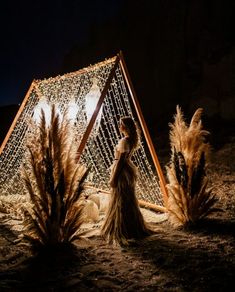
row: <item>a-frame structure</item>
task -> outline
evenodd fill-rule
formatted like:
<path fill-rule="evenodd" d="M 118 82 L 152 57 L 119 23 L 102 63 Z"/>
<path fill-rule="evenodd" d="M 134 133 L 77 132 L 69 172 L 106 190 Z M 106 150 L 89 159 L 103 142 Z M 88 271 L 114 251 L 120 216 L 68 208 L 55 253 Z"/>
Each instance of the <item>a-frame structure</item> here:
<path fill-rule="evenodd" d="M 165 181 L 157 155 L 130 78 L 122 53 L 120 52 L 117 56 L 75 72 L 43 80 L 37 80 L 33 81 L 24 99 L 16 116 L 0 149 L 0 193 L 8 195 L 17 193 L 22 187 L 22 183 L 20 169 L 24 159 L 25 146 L 30 128 L 30 121 L 35 115 L 35 109 L 39 106 L 41 101 L 51 104 L 57 104 L 62 113 L 71 104 L 71 100 L 77 108 L 74 121 L 77 131 L 78 159 L 83 163 L 90 167 L 90 174 L 88 178 L 95 188 L 108 191 L 108 186 L 109 168 L 112 162 L 113 156 L 113 149 L 120 137 L 118 130 L 118 122 L 120 117 L 127 115 L 132 116 L 139 124 L 143 133 L 141 147 L 134 156 L 134 162 L 137 166 L 140 174 L 137 185 L 137 192 L 141 205 L 152 207 L 157 206 L 156 209 L 164 212 L 164 205 L 167 199 L 167 193 Z M 96 94 L 97 101 L 91 113 L 86 112 L 86 108 L 87 98 L 93 97 Z"/>

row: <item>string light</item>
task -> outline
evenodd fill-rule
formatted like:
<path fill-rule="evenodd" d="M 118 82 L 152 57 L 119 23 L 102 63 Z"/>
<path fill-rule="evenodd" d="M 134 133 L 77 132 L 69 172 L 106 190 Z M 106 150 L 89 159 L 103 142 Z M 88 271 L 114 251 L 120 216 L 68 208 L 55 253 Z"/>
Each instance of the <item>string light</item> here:
<path fill-rule="evenodd" d="M 62 114 L 67 110 L 69 118 L 74 124 L 74 129 L 76 138 L 74 142 L 79 146 L 82 137 L 86 129 L 89 120 L 96 106 L 99 97 L 105 85 L 115 61 L 115 57 L 79 71 L 48 79 L 35 81 L 24 108 L 6 145 L 0 157 L 0 193 L 3 195 L 17 194 L 23 189 L 23 185 L 21 177 L 21 166 L 24 165 L 27 141 L 31 134 L 31 122 L 32 118 L 37 121 L 42 107 L 47 112 L 52 104 L 56 104 L 58 110 Z M 121 137 L 119 130 L 118 123 L 121 116 L 131 116 L 135 121 L 137 118 L 123 74 L 120 66 L 118 66 L 105 98 L 98 117 L 98 121 L 92 131 L 81 157 L 81 162 L 90 167 L 90 171 L 87 180 L 96 187 L 107 190 L 109 189 L 108 180 L 109 182 L 110 168 L 114 158 L 114 148 Z M 149 153 L 146 143 L 142 140 L 139 148 L 134 154 L 132 158 L 134 163 L 138 168 L 139 175 L 137 185 L 137 194 L 139 198 L 152 203 L 162 204 L 162 197 L 158 178 Z M 91 107 L 88 98 L 95 100 Z"/>
<path fill-rule="evenodd" d="M 68 117 L 71 122 L 75 122 L 76 120 L 77 115 L 79 111 L 79 107 L 75 101 L 75 99 L 73 99 L 73 100 L 69 102 L 68 107 Z"/>
<path fill-rule="evenodd" d="M 97 78 L 93 78 L 92 81 L 92 85 L 88 93 L 86 94 L 85 99 L 85 107 L 87 119 L 87 124 L 88 124 L 96 108 L 99 98 L 101 94 L 100 89 L 98 85 L 98 80 Z M 95 125 L 95 130 L 98 131 L 98 130 L 100 123 L 102 112 L 102 107 L 104 106 L 101 106 L 101 107 L 98 114 Z"/>

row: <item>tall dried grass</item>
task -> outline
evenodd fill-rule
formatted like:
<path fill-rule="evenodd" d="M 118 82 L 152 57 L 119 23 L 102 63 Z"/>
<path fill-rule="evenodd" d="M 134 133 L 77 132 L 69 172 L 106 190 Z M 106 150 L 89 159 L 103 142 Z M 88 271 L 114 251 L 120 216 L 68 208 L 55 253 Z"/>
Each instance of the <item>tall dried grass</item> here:
<path fill-rule="evenodd" d="M 168 205 L 169 220 L 175 227 L 182 226 L 189 224 L 194 224 L 199 220 L 205 217 L 209 214 L 215 211 L 214 205 L 217 200 L 214 194 L 212 194 L 212 189 L 208 187 L 208 179 L 206 175 L 206 171 L 208 156 L 210 150 L 210 146 L 207 140 L 208 131 L 203 130 L 201 119 L 202 112 L 201 108 L 197 109 L 193 116 L 189 125 L 186 124 L 181 110 L 179 106 L 177 106 L 176 113 L 173 124 L 170 124 L 171 159 L 169 164 L 166 169 L 169 182 L 167 186 L 169 192 Z"/>
<path fill-rule="evenodd" d="M 51 122 L 47 127 L 45 114 L 42 110 L 40 124 L 36 128 L 32 138 L 28 146 L 28 154 L 26 164 L 23 171 L 24 184 L 29 195 L 32 208 L 25 209 L 25 230 L 24 237 L 32 243 L 38 245 L 54 245 L 60 243 L 67 243 L 76 240 L 79 236 L 79 228 L 82 223 L 82 205 L 78 201 L 83 190 L 84 181 L 88 172 L 83 166 L 76 164 L 76 148 L 73 142 L 73 133 L 65 113 L 61 122 L 59 116 L 56 112 L 55 106 L 53 106 L 51 112 Z"/>

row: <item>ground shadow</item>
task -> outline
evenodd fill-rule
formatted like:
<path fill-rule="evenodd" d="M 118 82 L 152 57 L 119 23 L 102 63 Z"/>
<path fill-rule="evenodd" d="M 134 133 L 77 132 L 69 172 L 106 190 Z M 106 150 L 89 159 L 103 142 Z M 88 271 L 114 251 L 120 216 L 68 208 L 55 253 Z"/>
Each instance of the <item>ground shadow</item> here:
<path fill-rule="evenodd" d="M 25 246 L 26 254 L 28 254 L 23 261 L 16 265 L 10 267 L 6 265 L 6 269 L 1 271 L 0 280 L 1 281 L 0 288 L 1 291 L 70 291 L 69 286 L 75 285 L 79 291 L 86 291 L 86 283 L 79 271 L 81 265 L 85 262 L 93 260 L 88 257 L 88 248 L 80 248 L 70 244 L 61 244 L 57 246 L 46 247 L 37 249 L 37 253 L 35 250 L 30 254 L 28 252 L 30 248 L 29 246 Z M 13 247 L 9 244 L 9 248 Z M 76 281 L 76 283 L 72 283 L 72 281 Z"/>
<path fill-rule="evenodd" d="M 235 236 L 235 221 L 222 219 L 208 218 L 206 218 L 198 222 L 198 224 L 188 229 L 189 233 L 190 232 L 198 233 L 199 232 L 210 235 L 223 236 Z"/>
<path fill-rule="evenodd" d="M 21 291 L 68 291 L 68 287 L 66 287 L 72 283 L 68 283 L 70 279 L 75 277 L 77 279 L 76 286 L 82 291 L 85 287 L 81 280 L 81 276 L 79 272 L 79 268 L 85 261 L 89 260 L 87 254 L 87 249 L 78 248 L 71 244 L 66 245 L 60 245 L 41 249 L 37 254 L 37 255 L 28 260 L 23 269 L 19 272 L 19 276 L 21 279 L 20 284 L 17 288 Z"/>
<path fill-rule="evenodd" d="M 234 283 L 235 265 L 235 258 L 234 253 L 229 256 L 226 253 L 226 249 L 224 245 L 224 236 L 228 236 L 228 245 L 233 245 L 232 234 L 233 223 L 231 226 L 228 222 L 220 222 L 216 220 L 208 220 L 206 226 L 202 225 L 197 227 L 197 229 L 177 232 L 172 231 L 172 236 L 167 232 L 166 238 L 159 233 L 140 243 L 136 246 L 127 248 L 127 252 L 133 253 L 137 256 L 141 257 L 141 261 L 151 261 L 154 266 L 153 277 L 156 276 L 156 283 L 148 287 L 149 291 L 152 289 L 158 289 L 157 276 L 163 274 L 171 279 L 164 288 L 168 291 L 232 291 L 235 287 Z M 221 236 L 221 243 L 217 244 L 214 240 L 220 241 L 217 236 Z M 204 232 L 208 233 L 211 236 L 203 235 Z M 215 233 L 216 239 L 213 238 Z M 232 246 L 228 247 L 232 250 Z"/>

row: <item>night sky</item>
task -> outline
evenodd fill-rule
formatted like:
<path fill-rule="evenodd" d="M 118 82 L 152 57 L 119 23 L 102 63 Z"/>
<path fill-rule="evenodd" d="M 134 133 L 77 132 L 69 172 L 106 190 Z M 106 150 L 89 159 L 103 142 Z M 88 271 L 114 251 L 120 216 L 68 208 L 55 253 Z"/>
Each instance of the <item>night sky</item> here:
<path fill-rule="evenodd" d="M 113 56 L 122 49 L 139 100 L 148 123 L 167 126 L 175 111 L 175 107 L 178 103 L 188 115 L 197 107 L 202 106 L 205 110 L 205 115 L 212 117 L 235 118 L 231 109 L 235 104 L 235 71 L 235 0 L 189 0 L 185 1 L 173 0 L 158 0 L 154 1 L 138 0 L 109 0 L 91 1 L 85 0 L 49 1 L 5 1 L 1 3 L 0 16 L 1 37 L 0 56 L 1 60 L 0 97 L 0 107 L 8 105 L 21 103 L 33 79 L 42 79 L 77 70 Z M 228 99 L 228 106 L 221 103 Z"/>
<path fill-rule="evenodd" d="M 0 106 L 12 104 L 20 103 L 33 79 L 39 79 L 57 75 L 59 73 L 66 73 L 63 69 L 63 62 L 66 54 L 68 54 L 75 44 L 82 45 L 88 42 L 92 28 L 99 25 L 103 22 L 116 17 L 119 12 L 121 1 L 110 0 L 108 1 L 48 1 L 42 0 L 40 1 L 5 1 L 1 5 L 0 19 L 1 23 L 1 57 L 0 100 Z M 87 59 L 87 65 L 89 65 L 89 56 Z M 97 62 L 101 58 L 97 55 Z"/>

